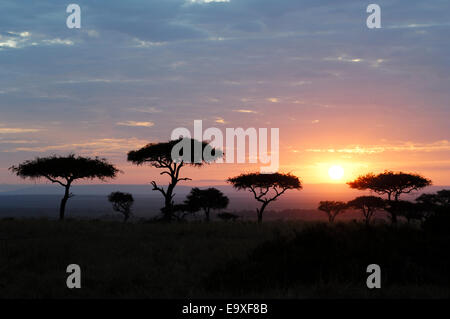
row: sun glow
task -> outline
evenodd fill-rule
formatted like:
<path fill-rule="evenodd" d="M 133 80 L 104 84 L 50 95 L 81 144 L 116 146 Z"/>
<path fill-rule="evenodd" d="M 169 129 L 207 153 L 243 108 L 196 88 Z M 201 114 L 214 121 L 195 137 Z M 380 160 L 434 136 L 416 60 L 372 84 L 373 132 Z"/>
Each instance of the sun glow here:
<path fill-rule="evenodd" d="M 341 166 L 337 165 L 334 165 L 330 167 L 328 171 L 329 177 L 334 180 L 341 180 L 344 175 L 344 170 Z"/>

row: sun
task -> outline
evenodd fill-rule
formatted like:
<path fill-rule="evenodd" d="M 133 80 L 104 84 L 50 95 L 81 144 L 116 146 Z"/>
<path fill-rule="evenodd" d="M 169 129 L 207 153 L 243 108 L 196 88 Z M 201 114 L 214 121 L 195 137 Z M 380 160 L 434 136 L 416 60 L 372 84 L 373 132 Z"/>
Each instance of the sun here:
<path fill-rule="evenodd" d="M 344 175 L 344 170 L 341 166 L 337 165 L 334 165 L 329 168 L 328 173 L 331 179 L 336 180 L 341 180 Z"/>

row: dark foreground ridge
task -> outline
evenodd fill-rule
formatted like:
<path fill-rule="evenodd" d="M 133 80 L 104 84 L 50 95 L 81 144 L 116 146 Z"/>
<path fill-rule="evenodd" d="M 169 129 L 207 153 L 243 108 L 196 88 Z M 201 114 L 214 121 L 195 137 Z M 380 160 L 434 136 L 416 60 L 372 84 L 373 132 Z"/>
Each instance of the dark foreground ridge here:
<path fill-rule="evenodd" d="M 67 220 L 63 222 L 44 220 L 10 220 L 0 220 L 0 298 L 156 298 L 160 299 L 213 298 L 444 298 L 450 297 L 450 255 L 450 235 L 446 232 L 425 231 L 413 226 L 401 225 L 397 226 L 381 225 L 368 227 L 352 223 L 331 225 L 301 222 L 267 222 L 260 225 L 250 222 L 135 223 L 125 224 L 119 222 Z M 368 289 L 366 285 L 366 266 L 374 263 L 381 265 L 382 289 Z M 70 264 L 80 264 L 82 275 L 82 289 L 68 289 L 66 267 Z"/>

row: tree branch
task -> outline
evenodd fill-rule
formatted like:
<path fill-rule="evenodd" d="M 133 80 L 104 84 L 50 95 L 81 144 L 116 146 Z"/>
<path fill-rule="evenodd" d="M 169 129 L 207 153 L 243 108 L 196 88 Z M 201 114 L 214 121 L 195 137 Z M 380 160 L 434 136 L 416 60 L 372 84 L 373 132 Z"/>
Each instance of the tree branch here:
<path fill-rule="evenodd" d="M 56 179 L 51 178 L 49 175 L 45 174 L 42 175 L 53 183 L 57 183 L 64 187 L 68 186 L 67 185 Z"/>
<path fill-rule="evenodd" d="M 153 190 L 157 190 L 161 192 L 165 198 L 166 195 L 166 192 L 165 191 L 162 187 L 158 187 L 155 181 L 152 181 L 151 184 L 153 186 Z"/>

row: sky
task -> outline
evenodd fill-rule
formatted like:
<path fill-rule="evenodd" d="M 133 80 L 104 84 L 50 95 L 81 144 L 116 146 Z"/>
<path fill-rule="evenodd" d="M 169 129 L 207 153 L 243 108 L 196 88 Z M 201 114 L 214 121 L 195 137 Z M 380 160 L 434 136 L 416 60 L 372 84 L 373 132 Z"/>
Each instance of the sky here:
<path fill-rule="evenodd" d="M 433 180 L 434 185 L 450 185 L 450 1 L 386 1 L 372 0 L 381 7 L 381 29 L 369 29 L 366 25 L 368 1 L 330 0 L 202 0 L 80 1 L 32 1 L 0 0 L 0 184 L 23 183 L 8 171 L 9 166 L 40 156 L 75 153 L 80 155 L 105 157 L 124 171 L 113 183 L 144 184 L 152 180 L 165 181 L 156 169 L 134 166 L 126 161 L 126 153 L 152 142 L 168 141 L 173 128 L 185 127 L 192 131 L 194 120 L 203 120 L 203 128 L 280 128 L 280 171 L 294 173 L 305 183 L 342 183 L 364 173 L 390 170 L 420 173 Z M 202 168 L 187 168 L 183 175 L 195 179 L 185 185 L 223 183 L 226 178 L 259 169 L 259 164 L 213 164 Z M 66 25 L 68 3 L 77 3 L 81 8 L 81 29 L 69 29 Z M 341 166 L 345 172 L 342 180 L 332 181 L 327 170 L 334 165 Z"/>

